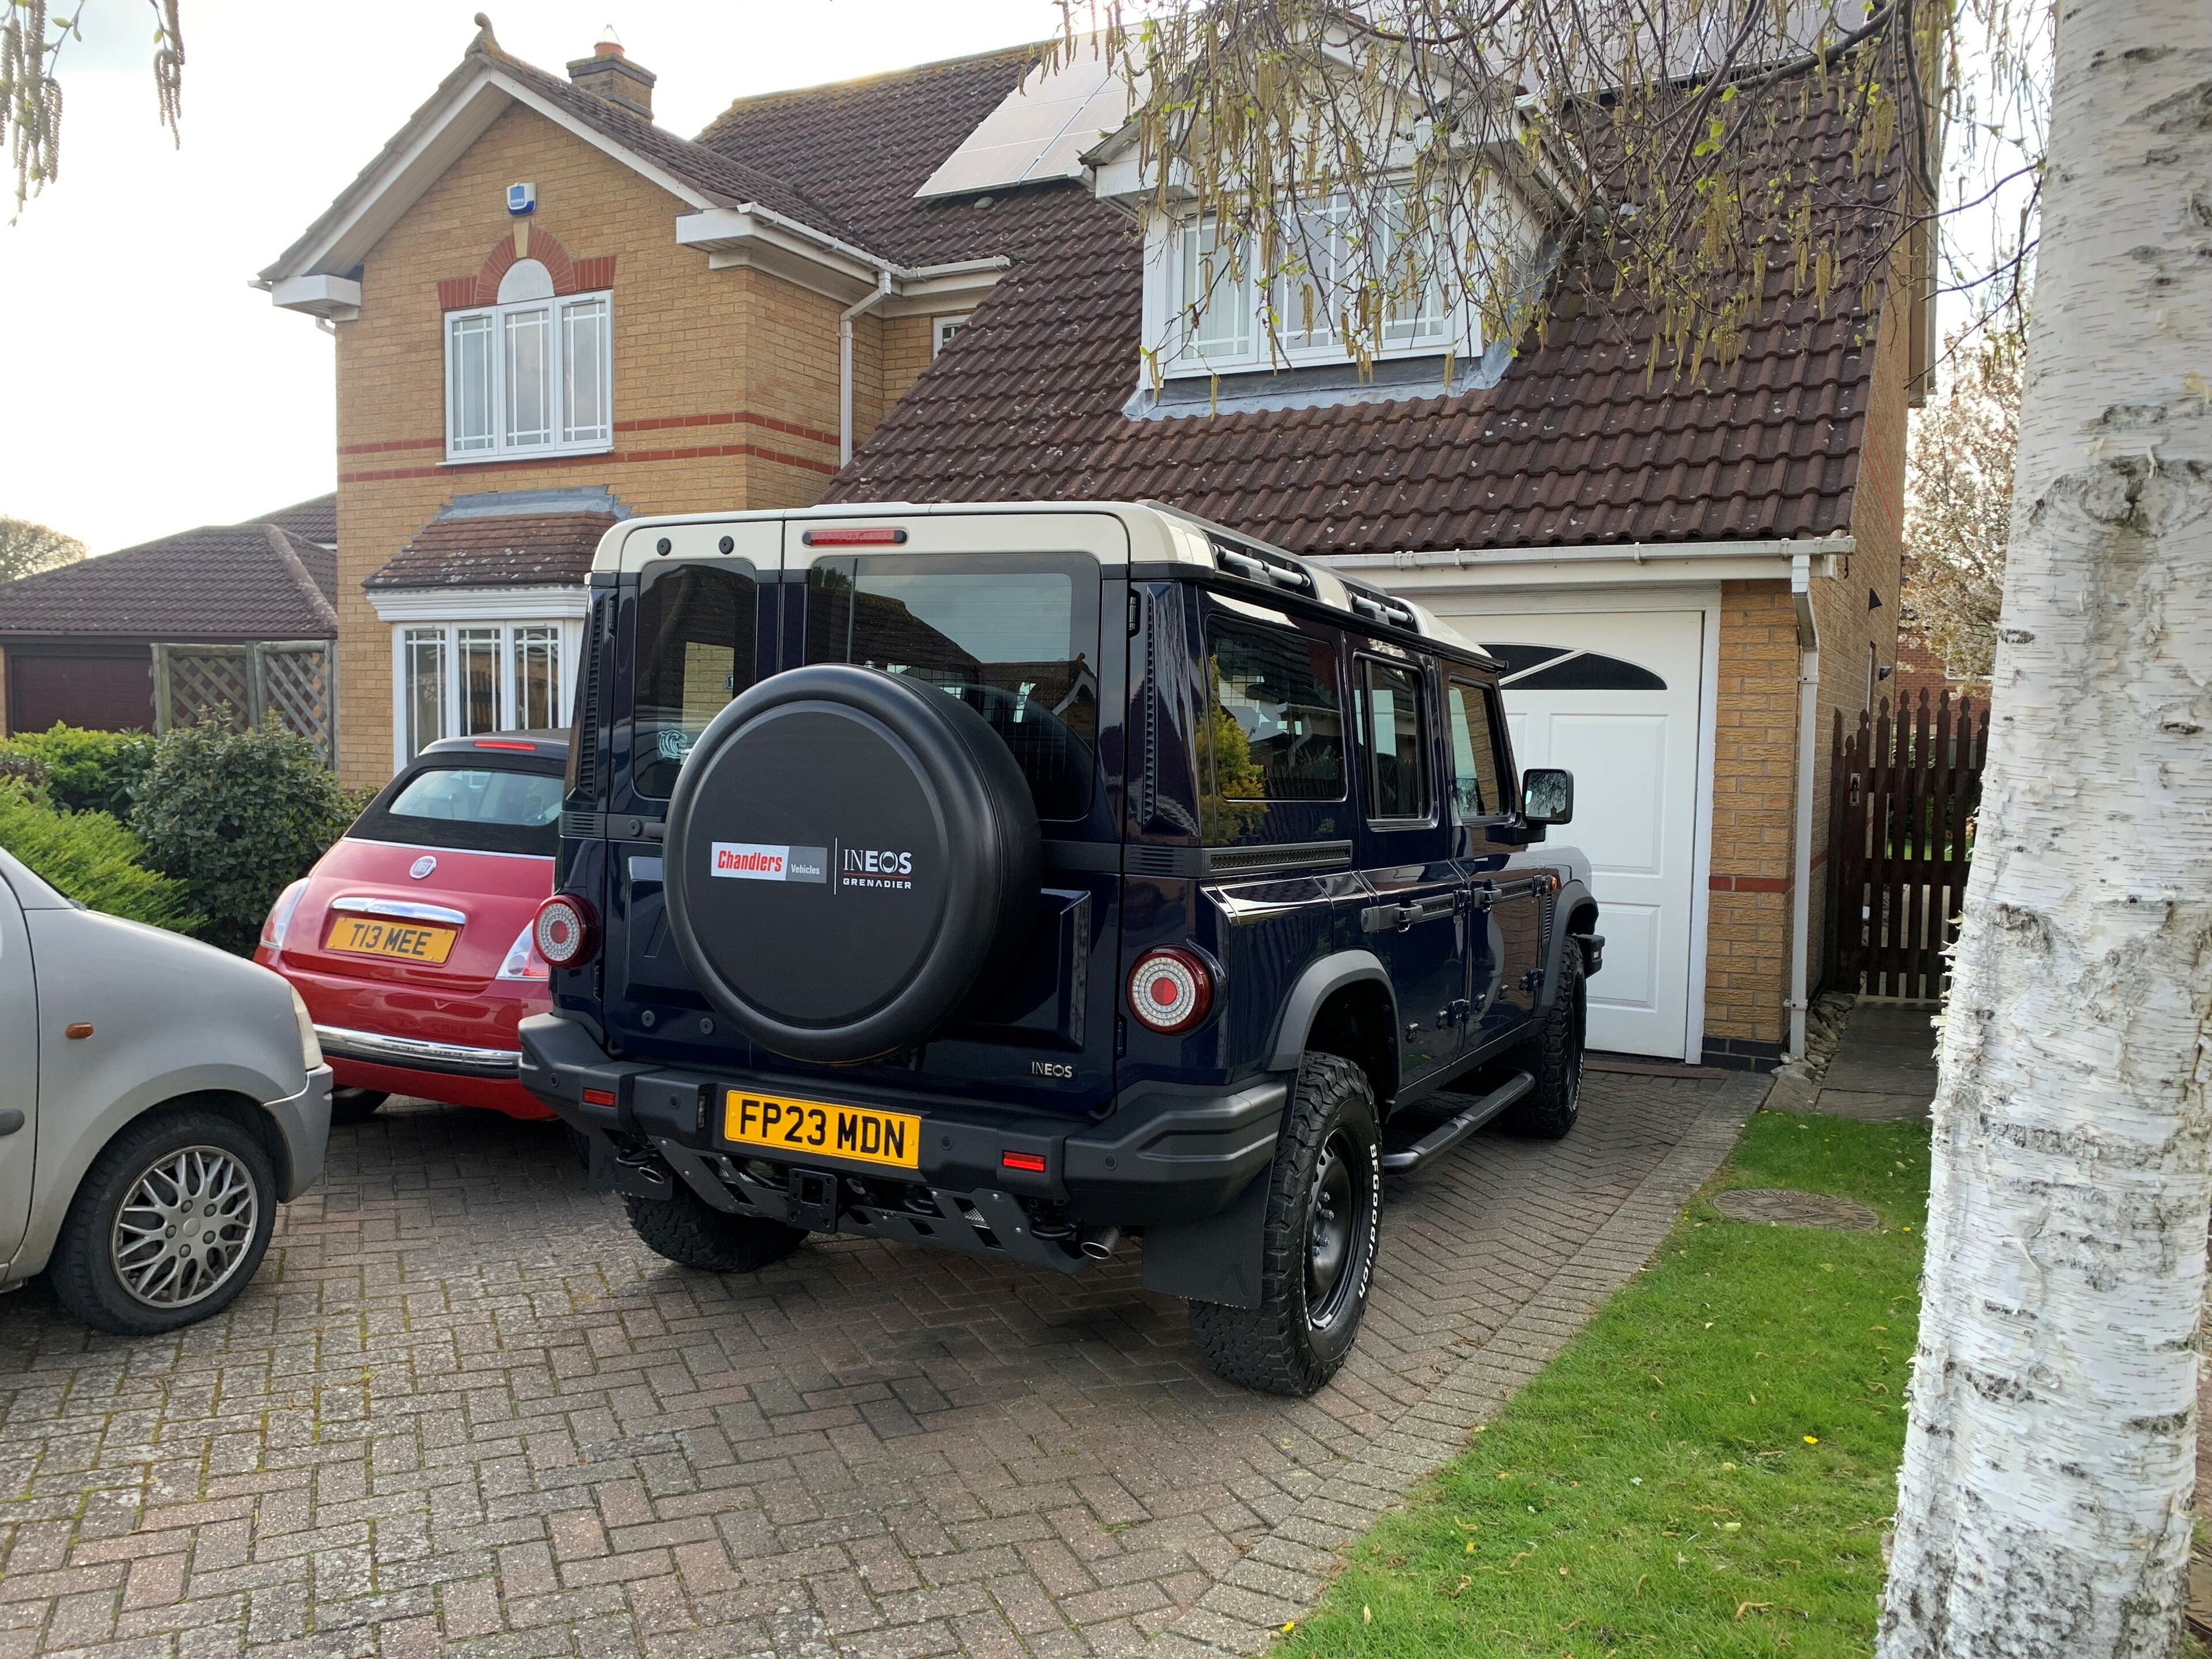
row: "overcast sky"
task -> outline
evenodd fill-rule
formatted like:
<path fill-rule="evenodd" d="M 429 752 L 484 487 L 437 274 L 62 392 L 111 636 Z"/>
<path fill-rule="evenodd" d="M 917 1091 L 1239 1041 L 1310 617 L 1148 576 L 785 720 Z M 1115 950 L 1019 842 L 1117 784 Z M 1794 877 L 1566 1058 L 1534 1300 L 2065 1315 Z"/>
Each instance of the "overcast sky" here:
<path fill-rule="evenodd" d="M 471 0 L 378 0 L 373 7 L 302 0 L 184 0 L 186 54 L 182 149 L 156 125 L 146 0 L 88 0 L 83 41 L 65 47 L 61 70 L 65 101 L 59 178 L 9 227 L 0 199 L 0 374 L 8 382 L 0 421 L 0 514 L 51 524 L 101 553 L 202 523 L 235 521 L 331 489 L 334 482 L 332 342 L 309 317 L 279 311 L 247 281 L 293 241 L 456 64 L 473 34 Z M 1059 17 L 1049 0 L 532 0 L 488 7 L 503 47 L 556 73 L 614 26 L 631 58 L 659 74 L 655 106 L 663 125 L 691 136 L 736 95 L 836 80 L 1048 36 Z"/>

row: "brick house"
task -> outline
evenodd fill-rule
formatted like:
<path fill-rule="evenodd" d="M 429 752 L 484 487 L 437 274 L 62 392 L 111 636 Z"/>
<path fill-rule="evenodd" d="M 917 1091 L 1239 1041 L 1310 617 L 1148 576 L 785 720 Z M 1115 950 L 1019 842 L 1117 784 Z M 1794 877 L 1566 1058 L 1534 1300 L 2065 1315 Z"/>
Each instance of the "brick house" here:
<path fill-rule="evenodd" d="M 1929 310 L 1906 283 L 1869 311 L 1813 312 L 1776 285 L 1738 360 L 1692 382 L 1647 374 L 1636 296 L 1563 309 L 1537 338 L 1486 341 L 1449 305 L 1420 306 L 1369 374 L 1318 337 L 1287 362 L 1261 361 L 1244 295 L 1197 329 L 1181 282 L 1204 230 L 1153 209 L 1113 89 L 1079 64 L 1035 78 L 1030 51 L 1002 52 L 836 85 L 740 100 L 691 142 L 652 124 L 653 76 L 608 45 L 555 76 L 504 53 L 486 26 L 434 96 L 261 281 L 279 305 L 331 319 L 337 331 L 342 757 L 350 781 L 374 781 L 430 736 L 563 717 L 572 691 L 584 572 L 599 531 L 628 514 L 852 501 L 1108 497 L 1164 499 L 1418 596 L 1509 662 L 1507 703 L 1522 758 L 1576 767 L 1582 798 L 1572 839 L 1592 855 L 1610 944 L 1592 1006 L 1595 1044 L 1655 1056 L 1764 1066 L 1784 1053 L 1820 963 L 1827 719 L 1860 708 L 1895 654 L 1905 416 L 1927 362 Z M 1845 171 L 1850 135 L 1817 110 L 1792 131 L 1799 160 Z M 1547 204 L 1522 199 L 1515 234 L 1546 244 Z M 1570 238 L 1561 259 L 1602 260 Z"/>

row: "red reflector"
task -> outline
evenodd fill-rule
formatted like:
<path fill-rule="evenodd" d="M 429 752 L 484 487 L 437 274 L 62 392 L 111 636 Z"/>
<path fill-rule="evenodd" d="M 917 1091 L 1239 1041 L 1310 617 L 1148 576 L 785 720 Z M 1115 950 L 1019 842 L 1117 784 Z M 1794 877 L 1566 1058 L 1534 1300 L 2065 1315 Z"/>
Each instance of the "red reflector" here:
<path fill-rule="evenodd" d="M 1046 1171 L 1047 1159 L 1043 1154 L 1008 1151 L 1002 1153 L 1001 1164 L 1003 1168 L 1040 1173 Z"/>
<path fill-rule="evenodd" d="M 617 1104 L 617 1097 L 613 1091 L 587 1088 L 583 1091 L 581 1097 L 584 1103 L 597 1106 L 611 1108 Z"/>
<path fill-rule="evenodd" d="M 479 738 L 474 741 L 472 746 L 481 749 L 501 750 L 535 753 L 537 746 L 533 742 Z"/>
<path fill-rule="evenodd" d="M 802 544 L 809 547 L 902 544 L 907 539 L 906 529 L 892 526 L 873 526 L 811 530 L 802 532 Z"/>

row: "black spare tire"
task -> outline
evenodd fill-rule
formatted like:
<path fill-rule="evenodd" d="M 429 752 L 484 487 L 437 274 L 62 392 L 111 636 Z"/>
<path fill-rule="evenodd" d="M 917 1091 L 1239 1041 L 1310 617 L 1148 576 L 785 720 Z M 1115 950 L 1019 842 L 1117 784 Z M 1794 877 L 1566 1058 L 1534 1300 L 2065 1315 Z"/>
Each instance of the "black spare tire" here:
<path fill-rule="evenodd" d="M 1036 810 L 1024 775 L 992 726 L 956 694 L 900 676 L 843 665 L 816 665 L 781 672 L 750 687 L 711 720 L 684 762 L 671 801 L 666 827 L 665 891 L 670 933 L 706 1000 L 756 1043 L 794 1060 L 855 1063 L 929 1041 L 1002 980 L 1027 942 L 1040 890 L 1041 843 Z"/>

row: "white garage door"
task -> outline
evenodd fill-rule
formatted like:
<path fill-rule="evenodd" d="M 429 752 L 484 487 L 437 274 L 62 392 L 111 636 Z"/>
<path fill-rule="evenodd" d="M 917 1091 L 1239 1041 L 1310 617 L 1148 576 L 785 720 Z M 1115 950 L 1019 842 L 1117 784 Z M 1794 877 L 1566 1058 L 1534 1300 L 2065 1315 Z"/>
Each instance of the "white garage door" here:
<path fill-rule="evenodd" d="M 1672 1058 L 1685 1058 L 1691 967 L 1700 672 L 1704 631 L 1701 612 L 1505 613 L 1486 605 L 1477 616 L 1470 606 L 1456 624 L 1509 665 L 1502 691 L 1518 763 L 1567 767 L 1576 777 L 1576 818 L 1556 836 L 1589 855 L 1607 944 L 1603 972 L 1590 981 L 1589 1042 L 1593 1048 Z"/>

